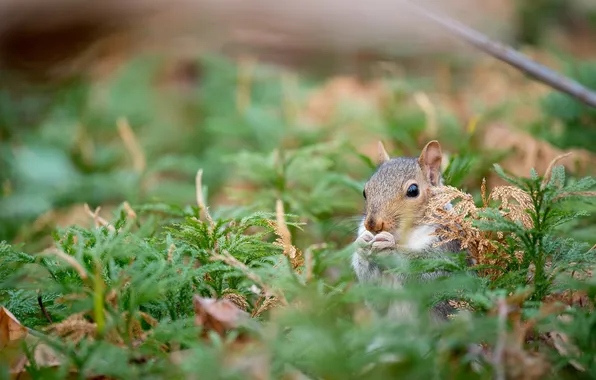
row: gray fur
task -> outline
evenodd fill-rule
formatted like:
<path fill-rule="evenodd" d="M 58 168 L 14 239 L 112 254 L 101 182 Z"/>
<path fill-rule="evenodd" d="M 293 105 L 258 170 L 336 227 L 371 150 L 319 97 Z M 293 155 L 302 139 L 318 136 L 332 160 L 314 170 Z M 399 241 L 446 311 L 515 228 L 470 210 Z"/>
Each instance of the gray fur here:
<path fill-rule="evenodd" d="M 417 275 L 406 275 L 386 273 L 384 268 L 377 258 L 388 254 L 408 261 L 415 257 L 422 258 L 434 258 L 461 252 L 460 242 L 455 241 L 439 244 L 435 247 L 421 239 L 421 246 L 414 249 L 399 245 L 379 250 L 372 247 L 369 239 L 376 239 L 378 235 L 371 238 L 371 234 L 366 231 L 364 223 L 371 218 L 381 218 L 389 224 L 386 232 L 393 236 L 396 242 L 400 242 L 399 227 L 403 221 L 405 207 L 410 200 L 405 198 L 404 191 L 405 186 L 414 181 L 420 186 L 421 191 L 429 190 L 432 185 L 420 164 L 418 158 L 410 157 L 400 157 L 391 159 L 381 164 L 365 185 L 366 201 L 365 215 L 359 228 L 358 239 L 359 246 L 352 258 L 352 265 L 360 282 L 400 288 L 413 281 L 428 282 L 450 274 L 443 271 L 439 271 Z M 400 301 L 392 304 L 386 312 L 393 318 L 406 319 L 415 317 L 418 311 L 411 305 Z M 442 302 L 432 307 L 431 316 L 437 321 L 446 319 L 455 310 L 446 302 Z M 431 231 L 438 229 L 441 225 L 426 226 L 420 223 L 424 210 L 425 203 L 415 208 L 412 223 L 413 227 Z M 440 175 L 438 185 L 442 185 L 442 179 Z M 426 202 L 426 198 L 421 198 L 420 202 Z M 410 203 L 416 206 L 420 203 Z M 362 239 L 368 233 L 368 238 Z"/>

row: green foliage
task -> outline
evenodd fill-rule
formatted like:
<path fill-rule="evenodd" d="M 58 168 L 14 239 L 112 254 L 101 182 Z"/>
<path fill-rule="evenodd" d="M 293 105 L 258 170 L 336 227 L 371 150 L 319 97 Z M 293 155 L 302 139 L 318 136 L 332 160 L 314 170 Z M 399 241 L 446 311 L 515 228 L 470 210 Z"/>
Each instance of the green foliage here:
<path fill-rule="evenodd" d="M 571 8 L 565 1 L 555 0 L 540 0 L 536 1 L 524 0 L 516 0 L 518 19 L 518 40 L 522 43 L 535 44 L 541 43 L 546 30 L 558 26 L 563 19 L 562 15 L 570 12 Z"/>
<path fill-rule="evenodd" d="M 354 171 L 354 166 L 363 165 L 347 143 L 329 143 L 303 146 L 299 149 L 285 150 L 277 150 L 272 153 L 262 154 L 243 151 L 233 157 L 237 167 L 237 178 L 241 181 L 246 181 L 250 190 L 233 192 L 233 199 L 248 205 L 255 210 L 272 209 L 277 199 L 282 200 L 287 213 L 294 214 L 313 222 L 306 227 L 310 241 L 329 241 L 330 233 L 340 239 L 352 231 L 352 225 L 340 224 L 342 218 L 350 220 L 361 197 L 363 182 L 352 179 L 347 173 Z"/>
<path fill-rule="evenodd" d="M 530 196 L 531 200 L 527 213 L 531 221 L 532 228 L 525 227 L 520 220 L 511 221 L 496 209 L 488 209 L 481 215 L 485 220 L 477 221 L 476 225 L 484 230 L 506 233 L 506 245 L 500 248 L 509 255 L 509 263 L 507 267 L 497 268 L 505 274 L 495 285 L 512 289 L 512 285 L 521 282 L 531 283 L 534 287 L 533 300 L 541 300 L 550 293 L 557 273 L 564 272 L 571 268 L 578 270 L 586 269 L 587 264 L 594 264 L 587 244 L 579 244 L 570 239 L 557 238 L 557 227 L 586 215 L 585 211 L 580 208 L 569 210 L 563 206 L 570 198 L 578 198 L 586 202 L 591 202 L 586 192 L 596 185 L 596 180 L 589 176 L 578 181 L 566 182 L 564 168 L 559 166 L 553 168 L 549 178 L 543 179 L 533 171 L 530 178 L 514 178 L 507 175 L 499 165 L 495 165 L 495 169 L 500 176 L 526 192 Z M 522 252 L 521 258 L 516 257 L 517 252 Z"/>
<path fill-rule="evenodd" d="M 543 99 L 542 108 L 546 116 L 545 120 L 538 123 L 534 127 L 535 133 L 544 138 L 556 146 L 563 148 L 577 147 L 586 149 L 590 151 L 596 151 L 593 142 L 596 137 L 596 110 L 567 95 L 557 92 L 552 92 Z M 564 62 L 565 74 L 587 87 L 592 89 L 596 87 L 596 63 L 589 61 L 583 62 Z M 560 127 L 554 128 L 558 123 Z"/>
<path fill-rule="evenodd" d="M 561 277 L 571 269 L 577 271 L 594 262 L 586 246 L 557 236 L 557 227 L 583 213 L 561 207 L 571 197 L 586 198 L 581 194 L 596 184 L 593 178 L 567 182 L 562 167 L 555 167 L 547 183 L 534 173 L 530 179 L 511 178 L 497 166 L 496 171 L 513 184 L 530 192 L 536 212 L 527 210 L 534 223 L 532 229 L 508 220 L 495 210 L 487 211 L 481 228 L 508 233 L 508 246 L 501 249 L 512 255 L 511 268 L 502 268 L 505 275 L 495 282 L 469 275 L 463 260 L 414 261 L 398 270 L 412 272 L 443 270 L 452 274 L 433 282 L 394 289 L 363 284 L 355 286 L 349 264 L 352 246 L 342 250 L 316 249 L 298 273 L 294 272 L 278 247 L 269 242 L 275 229 L 274 215 L 260 212 L 241 217 L 221 217 L 227 211 L 214 212 L 214 223 L 199 220 L 199 209 L 174 207 L 156 203 L 134 206 L 139 216 L 131 219 L 123 209 L 117 211 L 109 227 L 92 228 L 70 227 L 55 233 L 55 246 L 79 264 L 75 265 L 54 254 L 26 254 L 5 243 L 0 246 L 0 303 L 11 310 L 20 321 L 37 330 L 49 324 L 39 307 L 36 295 L 41 294 L 45 310 L 55 324 L 77 313 L 85 313 L 95 324 L 96 340 L 84 339 L 77 343 L 42 335 L 42 341 L 64 356 L 61 368 L 52 370 L 30 367 L 27 372 L 34 378 L 57 378 L 73 368 L 85 377 L 99 374 L 116 378 L 177 377 L 200 368 L 214 378 L 246 378 L 237 370 L 228 370 L 216 363 L 230 353 L 221 338 L 212 335 L 208 342 L 197 339 L 201 329 L 192 323 L 194 315 L 193 295 L 221 298 L 231 291 L 247 300 L 249 313 L 255 311 L 260 297 L 254 293 L 254 285 L 266 284 L 272 291 L 281 291 L 290 306 L 261 318 L 268 323 L 244 326 L 245 331 L 263 344 L 264 349 L 272 354 L 271 363 L 262 369 L 279 378 L 290 367 L 314 378 L 361 378 L 381 379 L 391 377 L 485 378 L 494 372 L 493 364 L 480 356 L 465 354 L 471 345 L 482 342 L 494 348 L 501 332 L 497 319 L 484 312 L 493 310 L 505 294 L 523 292 L 527 285 L 532 285 L 533 295 L 524 305 L 524 314 L 535 315 L 542 299 L 564 285 L 586 291 L 592 301 L 596 293 L 591 282 L 579 282 Z M 466 299 L 477 311 L 463 312 L 449 323 L 435 325 L 426 316 L 407 322 L 381 318 L 365 324 L 356 315 L 364 310 L 365 301 L 387 303 L 399 299 L 426 308 L 441 299 Z M 592 371 L 594 364 L 584 353 L 593 350 L 591 339 L 580 337 L 593 329 L 593 316 L 583 308 L 572 308 L 569 312 L 577 323 L 559 326 L 583 352 L 576 359 L 543 346 L 555 362 L 567 363 L 573 359 Z M 184 349 L 186 356 L 182 365 L 173 364 L 167 357 L 174 344 Z M 139 322 L 148 335 L 139 341 L 131 333 L 131 325 Z M 245 268 L 222 261 L 221 254 L 228 254 Z M 142 322 L 145 313 L 157 321 L 155 328 Z M 515 259 L 513 253 L 518 250 L 525 252 L 521 260 Z M 112 342 L 114 334 L 123 338 L 123 345 Z M 550 325 L 548 319 L 538 325 L 544 328 Z M 527 280 L 532 266 L 532 279 Z M 233 332 L 226 339 L 235 339 Z"/>
<path fill-rule="evenodd" d="M 508 243 L 498 251 L 513 258 L 495 282 L 470 274 L 461 257 L 450 260 L 414 260 L 407 265 L 393 264 L 395 271 L 415 273 L 440 269 L 452 275 L 426 284 L 412 284 L 400 290 L 355 283 L 350 263 L 363 183 L 376 164 L 354 146 L 347 125 L 362 123 L 356 133 L 377 133 L 397 148 L 392 154 L 419 154 L 419 142 L 428 122 L 424 113 L 406 100 L 421 84 L 413 80 L 388 81 L 391 97 L 380 111 L 343 103 L 328 125 L 312 128 L 289 111 L 312 89 L 311 83 L 300 83 L 291 92 L 284 84 L 284 72 L 258 65 L 251 73 L 250 100 L 242 109 L 236 99 L 241 68 L 213 57 L 194 60 L 202 72 L 200 80 L 182 91 L 154 90 L 152 80 L 163 64 L 147 58 L 132 63 L 110 81 L 95 85 L 75 83 L 50 97 L 22 101 L 7 90 L 1 93 L 0 132 L 11 140 L 0 146 L 2 192 L 0 200 L 0 256 L 0 302 L 39 339 L 63 355 L 62 366 L 49 369 L 35 363 L 27 370 L 33 378 L 62 378 L 75 369 L 81 378 L 103 375 L 123 379 L 146 378 L 247 378 L 247 369 L 224 366 L 242 332 L 271 357 L 268 365 L 247 354 L 246 360 L 277 379 L 293 368 L 312 378 L 433 378 L 480 379 L 492 376 L 498 365 L 468 348 L 481 342 L 494 350 L 504 332 L 512 332 L 496 316 L 500 302 L 531 289 L 532 297 L 519 303 L 523 321 L 537 314 L 543 299 L 569 289 L 587 292 L 592 307 L 596 291 L 592 280 L 578 281 L 568 276 L 594 265 L 588 246 L 570 238 L 572 233 L 589 237 L 592 226 L 582 217 L 586 199 L 581 193 L 594 185 L 593 179 L 566 178 L 562 168 L 556 168 L 544 188 L 538 175 L 526 180 L 504 175 L 512 184 L 530 192 L 537 212 L 527 212 L 535 224 L 531 229 L 505 219 L 496 210 L 488 211 L 482 229 L 508 233 Z M 451 154 L 445 177 L 447 184 L 475 192 L 489 165 L 502 156 L 480 149 L 471 130 L 465 132 L 452 115 L 440 111 L 438 138 Z M 593 315 L 575 304 L 566 311 L 575 323 L 565 324 L 552 319 L 538 320 L 535 334 L 558 327 L 581 352 L 577 355 L 525 340 L 522 349 L 542 352 L 556 365 L 550 377 L 579 374 L 569 363 L 578 361 L 590 375 L 594 373 Z M 194 295 L 223 299 L 231 294 L 246 302 L 246 312 L 259 315 L 222 337 L 210 331 L 205 339 L 201 326 L 195 326 Z M 396 299 L 411 303 L 421 310 L 446 299 L 465 301 L 474 309 L 438 326 L 425 315 L 411 322 L 372 317 L 365 313 L 367 302 L 387 305 Z M 38 226 L 33 221 L 48 210 L 68 213 L 68 207 L 79 203 L 119 205 L 124 199 L 131 203 L 137 216 L 132 218 L 122 205 L 113 209 L 109 226 Z M 277 215 L 273 213 L 277 200 L 282 200 L 293 243 L 305 257 L 297 266 L 274 241 Z M 116 120 L 126 116 L 144 153 L 146 167 L 140 171 L 132 169 L 131 157 L 117 133 Z M 91 339 L 58 338 L 48 325 L 65 323 L 78 314 L 89 324 Z M 202 167 L 207 198 L 214 224 L 205 221 L 195 203 L 194 175 Z M 270 311 L 260 312 L 265 296 L 260 290 L 284 296 Z M 171 358 L 179 349 L 186 353 L 181 364 Z M 54 246 L 67 257 L 48 249 Z"/>

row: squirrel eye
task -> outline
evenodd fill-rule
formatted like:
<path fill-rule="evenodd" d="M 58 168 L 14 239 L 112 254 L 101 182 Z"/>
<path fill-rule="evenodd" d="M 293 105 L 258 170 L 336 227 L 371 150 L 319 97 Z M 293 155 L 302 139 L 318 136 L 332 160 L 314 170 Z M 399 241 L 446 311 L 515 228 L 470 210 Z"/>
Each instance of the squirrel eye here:
<path fill-rule="evenodd" d="M 418 196 L 419 194 L 419 189 L 417 184 L 413 184 L 408 187 L 406 194 L 407 197 L 414 198 Z"/>
<path fill-rule="evenodd" d="M 364 198 L 365 200 L 366 198 L 366 194 L 365 190 L 363 190 L 362 194 Z"/>

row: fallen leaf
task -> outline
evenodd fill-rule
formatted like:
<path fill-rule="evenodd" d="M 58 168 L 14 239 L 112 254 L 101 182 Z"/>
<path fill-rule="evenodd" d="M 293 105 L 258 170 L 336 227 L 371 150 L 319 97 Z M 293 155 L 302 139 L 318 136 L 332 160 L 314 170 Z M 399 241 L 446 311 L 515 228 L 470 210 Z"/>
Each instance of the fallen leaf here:
<path fill-rule="evenodd" d="M 195 295 L 193 301 L 195 312 L 195 324 L 203 327 L 205 331 L 213 330 L 222 335 L 228 330 L 238 327 L 249 319 L 249 314 L 239 308 L 231 301 L 227 299 L 219 299 L 205 298 Z"/>
<path fill-rule="evenodd" d="M 33 354 L 37 367 L 56 367 L 61 365 L 62 361 L 53 349 L 48 345 L 39 342 L 39 339 L 32 337 L 32 340 L 27 342 L 27 345 L 33 348 Z M 23 352 L 17 363 L 16 361 L 10 370 L 12 375 L 18 375 L 19 379 L 22 379 L 22 374 L 26 373 L 26 367 L 31 364 Z"/>
<path fill-rule="evenodd" d="M 0 363 L 7 365 L 11 369 L 19 364 L 24 356 L 21 343 L 28 334 L 27 328 L 23 326 L 9 310 L 4 307 L 0 307 Z"/>
<path fill-rule="evenodd" d="M 5 307 L 0 307 L 0 363 L 8 364 L 11 375 L 21 378 L 25 371 L 25 369 L 30 363 L 23 350 L 23 342 L 33 353 L 37 367 L 51 367 L 60 365 L 61 362 L 56 354 L 50 347 L 43 343 L 41 343 L 39 338 L 28 333 L 28 329 L 20 323 L 16 317 Z"/>
<path fill-rule="evenodd" d="M 12 344 L 17 341 L 24 339 L 28 332 L 27 328 L 21 325 L 21 324 L 13 314 L 9 310 L 4 307 L 0 307 L 0 350 L 7 346 Z"/>

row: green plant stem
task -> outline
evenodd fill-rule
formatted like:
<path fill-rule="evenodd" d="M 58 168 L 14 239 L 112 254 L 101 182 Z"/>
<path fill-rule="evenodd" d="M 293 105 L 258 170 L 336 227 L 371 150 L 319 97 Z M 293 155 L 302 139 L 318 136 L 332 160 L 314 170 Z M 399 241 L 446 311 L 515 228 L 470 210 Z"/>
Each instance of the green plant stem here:
<path fill-rule="evenodd" d="M 94 318 L 97 328 L 97 336 L 101 338 L 105 332 L 104 299 L 105 288 L 104 283 L 102 279 L 101 272 L 101 268 L 99 262 L 97 262 L 96 267 L 96 271 L 94 279 L 94 292 L 93 296 L 94 304 Z"/>

